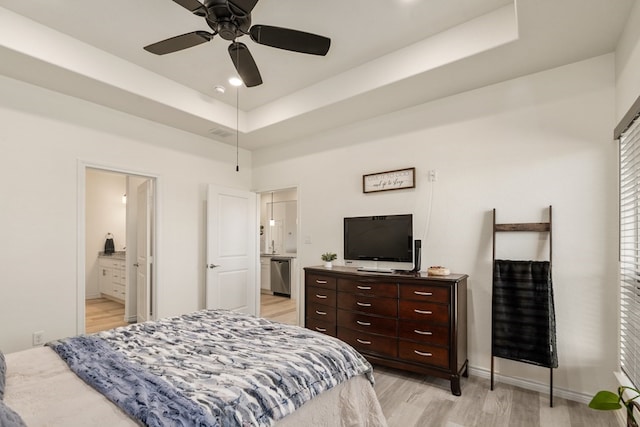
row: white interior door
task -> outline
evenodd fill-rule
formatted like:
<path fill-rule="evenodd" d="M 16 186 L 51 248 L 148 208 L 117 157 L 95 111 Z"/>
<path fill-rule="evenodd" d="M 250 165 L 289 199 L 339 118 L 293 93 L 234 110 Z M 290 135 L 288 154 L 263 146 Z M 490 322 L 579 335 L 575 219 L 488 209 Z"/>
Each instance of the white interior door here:
<path fill-rule="evenodd" d="M 207 263 L 206 286 L 206 307 L 227 309 L 252 314 L 258 314 L 259 292 L 259 283 L 257 279 L 258 261 L 257 251 L 259 238 L 256 199 L 256 193 L 210 185 L 208 190 L 207 211 Z"/>
<path fill-rule="evenodd" d="M 137 302 L 137 322 L 143 322 L 151 319 L 150 307 L 151 291 L 151 264 L 152 260 L 150 252 L 151 220 L 152 196 L 151 180 L 148 180 L 137 187 L 137 209 L 136 260 L 137 275 L 136 276 Z"/>

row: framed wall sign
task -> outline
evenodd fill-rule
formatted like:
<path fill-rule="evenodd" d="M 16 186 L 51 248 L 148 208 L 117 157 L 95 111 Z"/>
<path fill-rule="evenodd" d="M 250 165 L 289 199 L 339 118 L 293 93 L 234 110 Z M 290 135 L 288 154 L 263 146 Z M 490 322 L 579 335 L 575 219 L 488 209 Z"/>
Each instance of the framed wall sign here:
<path fill-rule="evenodd" d="M 407 168 L 403 169 L 390 171 L 371 174 L 363 175 L 363 193 L 375 192 L 411 188 L 415 188 L 415 168 Z"/>

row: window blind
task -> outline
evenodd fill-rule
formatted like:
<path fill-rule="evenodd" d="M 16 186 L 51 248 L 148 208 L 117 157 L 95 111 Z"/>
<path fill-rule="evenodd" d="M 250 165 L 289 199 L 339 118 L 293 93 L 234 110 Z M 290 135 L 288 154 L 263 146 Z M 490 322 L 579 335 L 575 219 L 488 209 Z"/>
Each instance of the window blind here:
<path fill-rule="evenodd" d="M 629 378 L 636 386 L 640 385 L 640 232 L 640 120 L 636 117 L 631 124 L 620 136 L 619 171 L 620 206 L 619 207 L 620 219 L 619 223 L 620 253 L 620 345 L 621 368 Z"/>

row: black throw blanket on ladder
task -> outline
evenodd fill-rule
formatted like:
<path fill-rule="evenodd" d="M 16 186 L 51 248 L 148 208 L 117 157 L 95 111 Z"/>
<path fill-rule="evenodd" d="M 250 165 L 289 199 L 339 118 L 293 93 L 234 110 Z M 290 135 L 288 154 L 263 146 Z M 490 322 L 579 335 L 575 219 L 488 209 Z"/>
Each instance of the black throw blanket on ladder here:
<path fill-rule="evenodd" d="M 551 279 L 550 263 L 546 261 L 528 261 L 494 260 L 492 303 L 492 352 L 494 356 L 551 368 L 558 368 L 553 290 Z"/>

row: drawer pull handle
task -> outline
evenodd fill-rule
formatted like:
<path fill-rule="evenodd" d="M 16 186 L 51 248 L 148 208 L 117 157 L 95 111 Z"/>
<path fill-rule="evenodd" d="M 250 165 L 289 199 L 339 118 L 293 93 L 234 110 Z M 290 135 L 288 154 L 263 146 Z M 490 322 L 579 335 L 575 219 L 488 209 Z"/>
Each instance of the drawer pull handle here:
<path fill-rule="evenodd" d="M 414 291 L 415 296 L 416 295 L 425 296 L 432 296 L 433 294 L 432 292 L 428 292 Z"/>
<path fill-rule="evenodd" d="M 365 286 L 359 285 L 358 284 L 357 289 L 362 290 L 371 290 L 371 286 Z"/>
<path fill-rule="evenodd" d="M 414 330 L 415 333 L 422 335 L 433 335 L 433 333 L 429 331 Z"/>
<path fill-rule="evenodd" d="M 316 330 L 320 332 L 325 332 L 328 330 L 325 328 L 315 327 Z"/>
<path fill-rule="evenodd" d="M 357 339 L 357 342 L 361 344 L 368 345 L 372 344 L 371 343 L 371 341 L 367 341 L 359 339 Z"/>
<path fill-rule="evenodd" d="M 316 294 L 315 296 L 320 299 L 326 299 L 327 297 L 326 295 L 322 295 Z"/>
<path fill-rule="evenodd" d="M 372 305 L 373 304 L 369 303 L 356 302 L 357 305 L 363 307 L 371 307 Z"/>
<path fill-rule="evenodd" d="M 327 284 L 327 281 L 325 280 L 316 280 L 316 283 L 319 284 Z"/>
<path fill-rule="evenodd" d="M 369 322 L 359 321 L 359 319 L 356 323 L 359 325 L 364 326 L 371 326 L 371 323 Z"/>
<path fill-rule="evenodd" d="M 327 315 L 327 313 L 325 312 L 320 311 L 316 310 L 316 314 L 321 315 Z"/>
<path fill-rule="evenodd" d="M 414 350 L 414 353 L 421 356 L 427 357 L 431 357 L 433 356 L 432 353 L 425 352 L 421 352 L 417 350 Z"/>
<path fill-rule="evenodd" d="M 414 312 L 420 314 L 424 314 L 429 315 L 433 314 L 432 311 L 423 310 L 415 309 L 414 308 Z"/>

